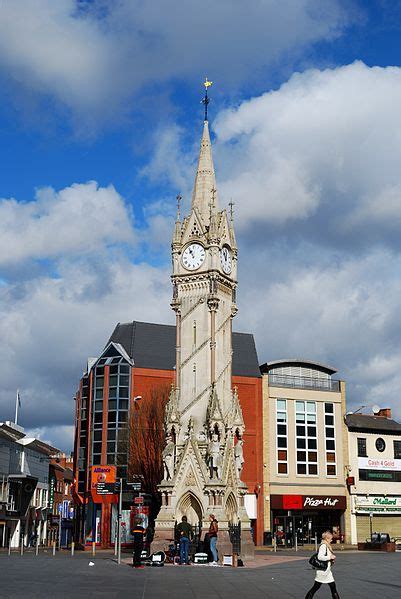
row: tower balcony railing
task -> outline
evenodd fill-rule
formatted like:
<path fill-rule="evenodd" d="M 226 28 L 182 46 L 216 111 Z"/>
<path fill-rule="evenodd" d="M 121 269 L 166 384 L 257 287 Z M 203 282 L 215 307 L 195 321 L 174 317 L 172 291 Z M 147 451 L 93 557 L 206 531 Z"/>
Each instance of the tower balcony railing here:
<path fill-rule="evenodd" d="M 268 378 L 270 386 L 316 390 L 334 392 L 340 392 L 340 381 L 327 378 L 327 379 L 312 377 L 269 374 Z"/>

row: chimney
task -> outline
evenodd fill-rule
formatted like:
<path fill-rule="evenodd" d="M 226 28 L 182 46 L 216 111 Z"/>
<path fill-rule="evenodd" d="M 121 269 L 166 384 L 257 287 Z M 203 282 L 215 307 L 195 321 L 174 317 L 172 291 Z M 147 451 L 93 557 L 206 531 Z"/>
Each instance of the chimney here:
<path fill-rule="evenodd" d="M 375 414 L 376 416 L 385 418 L 390 419 L 392 418 L 391 408 L 382 408 Z"/>

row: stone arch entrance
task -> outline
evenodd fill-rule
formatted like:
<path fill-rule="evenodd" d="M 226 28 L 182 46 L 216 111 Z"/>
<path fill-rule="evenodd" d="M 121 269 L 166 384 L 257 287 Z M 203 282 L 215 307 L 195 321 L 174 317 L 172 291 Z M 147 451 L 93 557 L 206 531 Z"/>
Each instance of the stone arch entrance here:
<path fill-rule="evenodd" d="M 226 503 L 225 508 L 227 519 L 229 524 L 237 524 L 239 519 L 238 516 L 238 507 L 237 502 L 233 493 L 230 493 L 227 499 Z"/>
<path fill-rule="evenodd" d="M 182 516 L 186 516 L 188 518 L 188 522 L 194 526 L 199 526 L 202 521 L 203 516 L 203 512 L 201 504 L 197 497 L 191 492 L 187 492 L 181 499 L 178 506 L 177 513 L 177 521 L 181 521 Z"/>

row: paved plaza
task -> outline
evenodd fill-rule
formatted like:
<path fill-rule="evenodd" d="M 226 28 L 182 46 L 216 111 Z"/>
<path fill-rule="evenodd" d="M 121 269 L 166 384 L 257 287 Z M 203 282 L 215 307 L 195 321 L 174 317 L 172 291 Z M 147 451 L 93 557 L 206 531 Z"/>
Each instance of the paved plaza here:
<path fill-rule="evenodd" d="M 6 554 L 0 554 L 0 598 L 27 598 L 54 599 L 75 597 L 80 598 L 111 598 L 154 599 L 232 599 L 236 597 L 251 599 L 303 599 L 313 580 L 313 573 L 308 564 L 306 554 L 296 554 L 263 555 L 258 567 L 237 568 L 201 566 L 166 566 L 162 568 L 148 567 L 142 570 L 135 570 L 125 563 L 119 566 L 114 561 L 114 556 L 103 553 L 93 558 L 88 554 L 78 553 L 72 558 L 67 554 L 58 554 L 54 557 L 48 553 L 37 556 L 28 553 L 22 557 L 16 554 L 10 557 Z M 401 553 L 392 554 L 344 552 L 339 553 L 335 569 L 335 575 L 341 599 L 366 599 L 377 596 L 381 599 L 401 597 Z M 330 597 L 329 589 L 324 586 L 315 597 Z M 90 561 L 94 561 L 94 566 L 89 566 Z"/>

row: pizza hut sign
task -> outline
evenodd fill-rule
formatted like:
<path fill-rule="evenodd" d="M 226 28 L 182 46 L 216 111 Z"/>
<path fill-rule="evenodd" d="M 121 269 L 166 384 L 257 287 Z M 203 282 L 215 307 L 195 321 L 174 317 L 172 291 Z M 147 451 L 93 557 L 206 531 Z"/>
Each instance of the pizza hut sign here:
<path fill-rule="evenodd" d="M 318 508 L 336 508 L 339 502 L 339 498 L 329 497 L 319 497 L 307 496 L 303 498 L 303 507 L 305 508 L 309 507 Z"/>
<path fill-rule="evenodd" d="M 271 509 L 298 510 L 346 510 L 346 496 L 327 496 L 310 495 L 306 496 L 302 495 L 271 495 Z"/>

